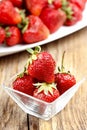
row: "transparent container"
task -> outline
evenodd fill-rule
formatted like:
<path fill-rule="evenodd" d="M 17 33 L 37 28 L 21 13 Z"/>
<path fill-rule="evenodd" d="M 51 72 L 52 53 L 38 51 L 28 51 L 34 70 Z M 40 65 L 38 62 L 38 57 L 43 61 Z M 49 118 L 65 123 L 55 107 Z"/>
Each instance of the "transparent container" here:
<path fill-rule="evenodd" d="M 63 94 L 54 101 L 50 103 L 48 103 L 44 101 L 38 99 L 31 96 L 18 91 L 13 89 L 12 87 L 12 83 L 14 80 L 16 76 L 15 76 L 12 78 L 4 84 L 2 86 L 4 89 L 10 96 L 18 105 L 23 111 L 31 115 L 35 116 L 39 118 L 41 118 L 45 120 L 49 120 L 51 118 L 56 114 L 62 110 L 73 96 L 83 82 L 84 82 L 85 78 L 84 78 L 73 86 L 73 87 L 69 89 Z"/>

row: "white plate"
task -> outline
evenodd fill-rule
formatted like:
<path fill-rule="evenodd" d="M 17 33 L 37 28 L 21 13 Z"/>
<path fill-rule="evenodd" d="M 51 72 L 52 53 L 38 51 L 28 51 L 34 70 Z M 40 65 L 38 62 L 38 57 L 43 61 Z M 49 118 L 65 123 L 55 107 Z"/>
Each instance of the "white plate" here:
<path fill-rule="evenodd" d="M 68 27 L 63 26 L 57 31 L 49 36 L 47 39 L 36 43 L 24 45 L 17 45 L 10 47 L 8 47 L 4 45 L 2 46 L 1 44 L 0 49 L 0 57 L 3 56 L 10 54 L 11 54 L 25 50 L 26 48 L 30 48 L 34 47 L 38 45 L 41 45 L 46 44 L 53 41 L 66 36 L 83 28 L 87 26 L 87 20 L 86 22 L 87 16 L 87 3 L 85 9 L 83 13 L 83 17 L 81 21 L 80 21 L 76 24 L 72 26 Z"/>

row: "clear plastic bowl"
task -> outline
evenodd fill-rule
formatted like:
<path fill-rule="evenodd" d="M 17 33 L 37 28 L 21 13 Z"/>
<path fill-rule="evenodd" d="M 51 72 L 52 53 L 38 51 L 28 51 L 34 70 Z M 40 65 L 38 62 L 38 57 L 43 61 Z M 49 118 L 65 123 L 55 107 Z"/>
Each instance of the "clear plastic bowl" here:
<path fill-rule="evenodd" d="M 41 118 L 45 120 L 49 120 L 51 118 L 56 114 L 62 110 L 73 96 L 83 82 L 84 82 L 85 78 L 84 78 L 73 86 L 73 87 L 67 90 L 67 91 L 54 101 L 50 103 L 48 103 L 44 101 L 37 99 L 31 96 L 18 91 L 13 89 L 12 87 L 12 83 L 14 80 L 16 76 L 15 76 L 12 78 L 4 84 L 2 86 L 4 89 L 11 97 L 18 105 L 23 111 L 31 115 L 35 116 L 39 118 Z"/>

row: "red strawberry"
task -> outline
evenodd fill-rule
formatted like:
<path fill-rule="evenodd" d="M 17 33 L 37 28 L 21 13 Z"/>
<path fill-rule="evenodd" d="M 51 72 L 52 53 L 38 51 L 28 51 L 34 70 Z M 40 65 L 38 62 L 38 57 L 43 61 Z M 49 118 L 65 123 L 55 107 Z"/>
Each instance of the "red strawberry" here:
<path fill-rule="evenodd" d="M 25 0 L 27 9 L 34 15 L 39 16 L 43 8 L 48 4 L 48 0 Z"/>
<path fill-rule="evenodd" d="M 71 72 L 65 72 L 65 70 L 63 69 L 65 69 L 63 65 L 64 55 L 66 53 L 63 53 L 62 61 L 61 68 L 61 70 L 59 67 L 59 72 L 55 74 L 55 83 L 57 83 L 57 87 L 60 93 L 60 94 L 64 94 L 63 93 L 74 85 L 76 84 L 76 80 L 74 76 L 69 73 Z"/>
<path fill-rule="evenodd" d="M 29 95 L 33 95 L 33 92 L 35 88 L 33 85 L 34 82 L 32 78 L 30 78 L 32 77 L 26 74 L 22 75 L 23 76 L 19 75 L 13 83 L 13 89 L 17 90 L 24 93 Z"/>
<path fill-rule="evenodd" d="M 19 29 L 15 26 L 8 26 L 10 27 L 6 28 L 6 37 L 5 41 L 6 39 L 6 43 L 8 46 L 12 46 L 20 43 L 21 39 L 21 33 Z"/>
<path fill-rule="evenodd" d="M 18 12 L 14 7 L 11 2 L 7 0 L 2 0 L 4 1 L 0 1 L 0 22 L 1 24 L 5 24 L 8 25 L 6 24 L 10 25 L 14 25 L 20 23 L 22 19 L 21 18 L 20 14 Z"/>
<path fill-rule="evenodd" d="M 29 22 L 28 27 L 26 30 L 26 32 L 25 30 L 23 34 L 23 38 L 26 44 L 27 42 L 28 44 L 31 43 L 38 42 L 42 40 L 45 40 L 49 35 L 49 30 L 48 29 L 43 23 L 38 16 L 30 15 L 28 18 Z"/>
<path fill-rule="evenodd" d="M 29 63 L 28 68 L 27 70 L 30 75 L 34 78 L 35 78 L 40 81 L 43 82 L 41 81 L 45 82 L 44 81 L 48 83 L 50 83 L 54 82 L 54 77 L 55 79 L 54 74 L 55 66 L 55 62 L 52 56 L 47 52 L 42 52 L 32 51 L 32 54 L 28 61 L 29 62 L 28 65 Z M 31 49 L 27 50 L 30 51 L 30 50 Z"/>
<path fill-rule="evenodd" d="M 62 0 L 53 0 L 53 3 L 52 3 L 55 7 L 56 9 L 61 8 L 62 8 Z"/>
<path fill-rule="evenodd" d="M 74 85 L 76 84 L 76 80 L 74 76 L 68 73 L 59 73 L 55 74 L 55 82 L 57 83 L 57 87 L 60 93 L 60 94 L 64 94 L 63 93 Z"/>
<path fill-rule="evenodd" d="M 62 9 L 65 11 L 67 18 L 65 22 L 65 25 L 70 26 L 75 24 L 82 19 L 82 12 L 78 6 L 76 4 L 72 3 L 68 3 L 68 4 L 65 5 L 67 6 L 63 6 Z"/>
<path fill-rule="evenodd" d="M 44 24 L 47 26 L 51 33 L 53 33 L 59 29 L 64 23 L 66 19 L 66 15 L 63 11 L 59 9 L 60 10 L 54 9 L 54 8 L 49 6 L 49 7 L 44 8 L 41 13 L 40 17 Z"/>
<path fill-rule="evenodd" d="M 86 2 L 86 0 L 67 0 L 72 3 L 73 3 L 78 6 L 81 10 L 84 10 Z"/>
<path fill-rule="evenodd" d="M 38 83 L 35 85 L 39 87 L 35 89 L 33 95 L 34 97 L 39 99 L 50 103 L 51 102 L 58 98 L 60 94 L 59 93 L 59 92 L 56 87 L 56 84 L 55 83 L 49 84 L 48 84 L 44 82 L 45 83 Z"/>
<path fill-rule="evenodd" d="M 10 0 L 14 6 L 19 7 L 19 8 L 22 7 L 23 1 L 24 0 Z"/>
<path fill-rule="evenodd" d="M 5 32 L 4 28 L 0 27 L 0 44 L 2 44 L 5 40 Z"/>

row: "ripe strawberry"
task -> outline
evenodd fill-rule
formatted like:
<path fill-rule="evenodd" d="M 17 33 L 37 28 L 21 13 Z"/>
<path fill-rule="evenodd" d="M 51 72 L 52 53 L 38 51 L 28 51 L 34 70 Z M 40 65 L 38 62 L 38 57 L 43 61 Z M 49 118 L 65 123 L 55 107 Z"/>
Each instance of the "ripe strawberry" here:
<path fill-rule="evenodd" d="M 59 67 L 59 72 L 55 74 L 55 83 L 57 83 L 57 87 L 60 93 L 60 94 L 64 94 L 63 93 L 74 85 L 76 84 L 76 80 L 74 76 L 69 73 L 71 72 L 65 72 L 65 70 L 63 69 L 65 69 L 63 65 L 64 56 L 64 52 L 63 55 L 62 59 L 61 70 Z"/>
<path fill-rule="evenodd" d="M 70 2 L 75 4 L 76 5 L 83 11 L 85 7 L 86 1 L 87 0 L 67 0 Z"/>
<path fill-rule="evenodd" d="M 43 8 L 48 4 L 48 0 L 25 0 L 27 9 L 30 10 L 28 11 L 32 13 L 31 14 L 38 16 L 39 16 Z"/>
<path fill-rule="evenodd" d="M 82 11 L 81 10 L 76 4 L 68 2 L 69 3 L 67 3 L 61 8 L 65 11 L 67 18 L 65 22 L 65 25 L 70 26 L 75 24 L 82 19 Z"/>
<path fill-rule="evenodd" d="M 6 43 L 8 46 L 12 46 L 20 43 L 21 39 L 21 33 L 19 29 L 15 26 L 8 26 L 10 27 L 6 28 L 6 40 L 5 38 Z"/>
<path fill-rule="evenodd" d="M 62 8 L 62 0 L 53 0 L 53 3 L 52 3 L 55 7 L 56 9 L 61 8 Z"/>
<path fill-rule="evenodd" d="M 26 30 L 27 31 L 24 31 L 23 35 L 23 39 L 25 42 L 26 43 L 30 44 L 31 43 L 38 42 L 46 39 L 49 35 L 49 30 L 48 29 L 43 23 L 38 16 L 30 15 L 28 18 L 29 22 L 28 27 Z"/>
<path fill-rule="evenodd" d="M 27 64 L 28 67 L 27 68 L 28 74 L 34 78 L 35 78 L 40 81 L 42 82 L 46 81 L 44 82 L 50 83 L 54 82 L 54 77 L 55 79 L 54 74 L 55 66 L 55 62 L 52 56 L 47 52 L 39 52 L 36 50 L 35 51 L 31 51 L 32 53 L 32 54 L 28 61 L 28 66 Z M 30 52 L 30 48 L 28 51 Z M 36 49 L 38 48 L 34 48 Z"/>
<path fill-rule="evenodd" d="M 60 93 L 61 94 L 62 94 L 74 85 L 76 84 L 76 80 L 74 76 L 68 73 L 66 73 L 62 72 L 64 73 L 59 73 L 55 74 L 55 82 L 57 83 L 57 87 Z"/>
<path fill-rule="evenodd" d="M 14 6 L 18 7 L 18 8 L 22 7 L 23 1 L 24 0 L 17 0 L 13 1 L 15 0 L 10 0 Z"/>
<path fill-rule="evenodd" d="M 16 10 L 11 2 L 7 0 L 2 0 L 4 1 L 0 1 L 0 24 L 13 25 L 20 23 L 21 21 L 22 20 L 20 15 L 17 10 Z"/>
<path fill-rule="evenodd" d="M 41 13 L 40 17 L 43 22 L 48 28 L 50 31 L 50 33 L 53 33 L 59 29 L 64 23 L 66 19 L 66 14 L 64 13 L 65 12 L 60 9 L 59 10 L 49 6 L 49 7 L 44 8 Z"/>
<path fill-rule="evenodd" d="M 33 85 L 34 82 L 30 75 L 25 74 L 23 75 L 19 75 L 13 83 L 13 89 L 17 90 L 24 93 L 29 95 L 33 95 L 33 92 L 35 88 Z"/>
<path fill-rule="evenodd" d="M 55 83 L 49 84 L 48 84 L 44 82 L 45 83 L 37 83 L 35 84 L 38 88 L 35 89 L 33 95 L 34 97 L 39 99 L 50 103 L 51 102 L 58 98 L 60 94 L 59 93 L 59 92 L 56 87 L 56 84 Z"/>
<path fill-rule="evenodd" d="M 0 44 L 2 44 L 5 40 L 5 32 L 4 28 L 0 27 Z"/>

